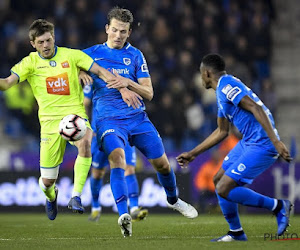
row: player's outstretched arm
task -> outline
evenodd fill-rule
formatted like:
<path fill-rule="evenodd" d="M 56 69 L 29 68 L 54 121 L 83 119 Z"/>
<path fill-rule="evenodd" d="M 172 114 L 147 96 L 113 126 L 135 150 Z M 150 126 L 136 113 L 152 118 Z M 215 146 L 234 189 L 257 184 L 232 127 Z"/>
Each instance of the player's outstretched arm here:
<path fill-rule="evenodd" d="M 230 125 L 227 119 L 225 118 L 218 117 L 218 128 L 201 143 L 189 152 L 185 152 L 181 154 L 177 157 L 176 158 L 179 165 L 184 168 L 187 167 L 188 163 L 192 161 L 200 154 L 204 152 L 214 146 L 227 137 L 229 131 L 229 127 Z"/>
<path fill-rule="evenodd" d="M 283 142 L 279 141 L 275 133 L 268 117 L 262 107 L 255 102 L 248 96 L 244 96 L 238 105 L 242 108 L 252 113 L 257 120 L 262 126 L 278 152 L 286 161 L 290 162 L 292 159 L 289 152 L 287 148 Z"/>
<path fill-rule="evenodd" d="M 112 88 L 127 87 L 127 85 L 129 89 L 137 93 L 148 100 L 151 101 L 153 97 L 153 89 L 152 82 L 150 77 L 140 78 L 138 79 L 138 83 L 135 82 L 128 78 L 123 77 L 116 73 L 115 74 L 118 79 L 120 79 L 119 83 L 108 83 L 107 86 L 108 88 Z M 123 86 L 120 84 L 124 82 L 126 82 L 126 86 Z"/>
<path fill-rule="evenodd" d="M 15 74 L 11 74 L 9 77 L 5 78 L 0 78 L 0 90 L 3 91 L 7 90 L 8 89 L 14 85 L 17 84 L 19 79 L 17 75 Z"/>

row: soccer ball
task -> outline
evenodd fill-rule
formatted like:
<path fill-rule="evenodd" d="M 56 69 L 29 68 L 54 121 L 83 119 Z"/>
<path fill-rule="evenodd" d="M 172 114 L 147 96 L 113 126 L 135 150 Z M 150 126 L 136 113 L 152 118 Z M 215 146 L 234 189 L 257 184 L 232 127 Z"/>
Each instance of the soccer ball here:
<path fill-rule="evenodd" d="M 77 141 L 81 139 L 85 134 L 87 129 L 85 120 L 81 117 L 77 115 L 71 114 L 66 116 L 60 121 L 59 128 L 59 132 L 63 139 L 67 140 L 68 141 Z"/>

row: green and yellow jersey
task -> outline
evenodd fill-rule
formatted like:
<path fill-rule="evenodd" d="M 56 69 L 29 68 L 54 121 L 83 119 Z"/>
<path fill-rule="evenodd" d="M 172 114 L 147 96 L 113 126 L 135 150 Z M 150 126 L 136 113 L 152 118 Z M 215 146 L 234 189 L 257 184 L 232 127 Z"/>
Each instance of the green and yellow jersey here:
<path fill-rule="evenodd" d="M 94 60 L 80 50 L 59 47 L 55 47 L 55 54 L 51 59 L 46 59 L 40 56 L 38 52 L 32 52 L 20 62 L 11 69 L 11 72 L 15 74 L 19 77 L 19 82 L 28 81 L 31 86 L 34 95 L 39 105 L 39 118 L 41 122 L 60 119 L 69 114 L 77 114 L 87 119 L 83 103 L 84 96 L 78 76 L 80 69 L 87 71 L 90 69 Z"/>

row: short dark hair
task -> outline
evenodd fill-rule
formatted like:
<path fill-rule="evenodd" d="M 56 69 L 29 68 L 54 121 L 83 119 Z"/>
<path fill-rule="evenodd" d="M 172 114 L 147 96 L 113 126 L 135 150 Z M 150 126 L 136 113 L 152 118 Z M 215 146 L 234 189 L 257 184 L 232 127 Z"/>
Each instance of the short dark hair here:
<path fill-rule="evenodd" d="M 209 54 L 205 56 L 204 56 L 202 60 L 203 65 L 207 67 L 210 67 L 214 72 L 218 72 L 225 71 L 225 62 L 222 56 L 218 54 Z"/>
<path fill-rule="evenodd" d="M 31 25 L 29 29 L 29 35 L 30 41 L 34 41 L 36 38 L 37 37 L 42 35 L 46 33 L 46 32 L 50 32 L 52 35 L 53 37 L 54 33 L 54 24 L 51 23 L 44 19 L 36 19 Z"/>
<path fill-rule="evenodd" d="M 107 16 L 108 22 L 108 24 L 110 24 L 112 19 L 114 18 L 119 21 L 120 21 L 131 24 L 130 25 L 130 29 L 132 28 L 133 20 L 134 20 L 133 15 L 128 9 L 121 8 L 117 6 L 113 8 L 112 8 L 109 12 Z"/>

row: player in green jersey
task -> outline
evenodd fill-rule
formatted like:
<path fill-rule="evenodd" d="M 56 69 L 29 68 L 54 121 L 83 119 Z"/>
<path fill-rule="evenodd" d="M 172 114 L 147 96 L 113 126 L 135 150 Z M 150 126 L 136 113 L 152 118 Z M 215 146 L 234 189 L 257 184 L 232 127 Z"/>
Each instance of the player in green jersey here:
<path fill-rule="evenodd" d="M 34 21 L 30 27 L 29 32 L 30 43 L 36 50 L 23 59 L 11 69 L 11 74 L 9 77 L 0 79 L 0 90 L 4 91 L 16 84 L 27 80 L 31 86 L 34 95 L 39 105 L 39 119 L 41 127 L 40 158 L 40 166 L 41 176 L 39 180 L 40 186 L 46 197 L 46 210 L 49 220 L 55 220 L 57 213 L 57 196 L 58 190 L 55 184 L 63 158 L 66 146 L 66 142 L 59 134 L 58 129 L 60 120 L 65 116 L 71 114 L 79 115 L 87 120 L 88 129 L 85 136 L 74 144 L 78 149 L 78 155 L 74 167 L 74 187 L 71 199 L 67 207 L 75 212 L 83 213 L 84 209 L 81 203 L 80 196 L 88 174 L 92 160 L 90 147 L 92 135 L 92 131 L 88 122 L 83 103 L 84 95 L 78 77 L 80 69 L 96 74 L 106 82 L 116 82 L 121 81 L 112 74 L 97 64 L 88 56 L 79 50 L 55 46 L 54 25 L 46 20 L 39 19 Z M 126 88 L 120 88 L 119 91 L 124 101 L 129 105 L 135 107 L 140 105 L 139 100 L 140 96 Z"/>

